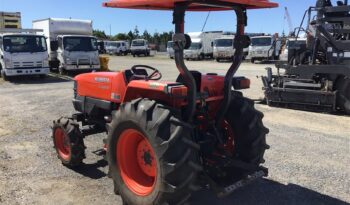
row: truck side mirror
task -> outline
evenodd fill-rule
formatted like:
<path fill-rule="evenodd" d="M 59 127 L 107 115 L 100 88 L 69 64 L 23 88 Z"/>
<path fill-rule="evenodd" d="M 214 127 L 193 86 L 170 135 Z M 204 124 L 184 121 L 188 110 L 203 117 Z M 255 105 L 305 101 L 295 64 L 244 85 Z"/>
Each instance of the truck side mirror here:
<path fill-rule="evenodd" d="M 214 47 L 214 42 L 211 42 L 211 47 Z"/>
<path fill-rule="evenodd" d="M 52 41 L 51 40 L 50 45 L 52 51 L 57 51 L 58 49 L 58 41 Z"/>

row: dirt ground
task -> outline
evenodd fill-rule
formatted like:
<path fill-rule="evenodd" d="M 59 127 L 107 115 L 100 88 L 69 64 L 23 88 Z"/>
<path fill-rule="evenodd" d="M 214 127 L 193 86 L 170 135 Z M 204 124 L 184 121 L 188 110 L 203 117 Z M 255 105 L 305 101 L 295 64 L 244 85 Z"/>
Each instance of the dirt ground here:
<path fill-rule="evenodd" d="M 75 112 L 71 102 L 73 95 L 73 81 L 55 77 L 49 77 L 44 80 L 37 78 L 20 78 L 12 82 L 5 82 L 0 79 L 0 204 L 57 204 L 64 205 L 77 204 L 122 205 L 121 199 L 113 193 L 112 181 L 106 176 L 107 170 L 107 165 L 102 156 L 98 156 L 93 152 L 101 148 L 104 135 L 96 135 L 86 138 L 87 158 L 83 167 L 73 170 L 64 167 L 57 158 L 53 146 L 50 127 L 53 121 L 61 116 L 68 116 Z M 265 157 L 266 161 L 265 166 L 269 168 L 269 176 L 239 190 L 225 199 L 217 199 L 214 194 L 206 190 L 195 193 L 191 200 L 190 205 L 231 205 L 235 204 L 250 205 L 311 205 L 341 205 L 350 204 L 350 117 L 344 116 L 300 111 L 268 107 L 257 103 L 256 107 L 265 114 L 264 123 L 271 130 L 267 140 L 271 147 L 267 152 Z M 165 80 L 174 80 L 178 74 L 174 62 L 163 56 L 133 58 L 129 57 L 111 57 L 110 68 L 114 70 L 129 68 L 135 64 L 147 64 L 158 68 L 163 74 Z M 263 93 L 261 81 L 256 77 L 265 74 L 265 67 L 273 65 L 243 63 L 237 75 L 244 75 L 252 79 L 252 89 L 243 92 L 247 96 L 254 99 L 261 98 Z M 224 73 L 230 64 L 211 61 L 198 62 L 190 61 L 187 66 L 205 73 L 212 72 Z"/>

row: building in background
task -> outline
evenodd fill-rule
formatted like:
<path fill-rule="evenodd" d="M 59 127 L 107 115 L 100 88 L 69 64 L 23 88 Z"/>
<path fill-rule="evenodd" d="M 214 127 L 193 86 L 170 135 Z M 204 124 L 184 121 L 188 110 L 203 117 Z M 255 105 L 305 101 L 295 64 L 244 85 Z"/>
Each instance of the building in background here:
<path fill-rule="evenodd" d="M 21 13 L 19 12 L 1 12 L 0 10 L 0 29 L 4 29 L 8 28 L 13 29 L 20 29 L 22 28 L 21 23 Z"/>

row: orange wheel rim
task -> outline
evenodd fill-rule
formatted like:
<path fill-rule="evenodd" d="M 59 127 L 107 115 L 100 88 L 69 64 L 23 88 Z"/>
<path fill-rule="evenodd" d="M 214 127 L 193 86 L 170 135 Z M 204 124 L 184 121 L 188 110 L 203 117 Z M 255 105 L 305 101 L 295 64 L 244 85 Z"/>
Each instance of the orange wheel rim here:
<path fill-rule="evenodd" d="M 139 196 L 145 196 L 150 195 L 153 191 L 155 186 L 157 175 L 157 162 L 154 151 L 152 147 L 147 139 L 143 134 L 138 131 L 134 129 L 128 129 L 121 134 L 117 144 L 116 151 L 116 157 L 121 177 L 127 187 L 134 193 Z"/>
<path fill-rule="evenodd" d="M 56 128 L 55 132 L 54 133 L 54 138 L 55 144 L 57 151 L 61 158 L 62 158 L 65 160 L 69 160 L 71 150 L 70 147 L 70 143 L 69 139 L 65 133 L 62 128 Z"/>

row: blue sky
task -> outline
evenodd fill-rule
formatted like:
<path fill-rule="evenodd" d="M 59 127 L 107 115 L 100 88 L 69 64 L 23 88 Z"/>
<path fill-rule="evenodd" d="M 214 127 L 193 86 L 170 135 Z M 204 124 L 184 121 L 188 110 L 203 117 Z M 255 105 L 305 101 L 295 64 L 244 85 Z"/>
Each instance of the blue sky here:
<path fill-rule="evenodd" d="M 109 28 L 111 24 L 112 34 L 120 32 L 127 32 L 137 26 L 141 32 L 146 29 L 152 33 L 157 31 L 160 32 L 173 30 L 172 19 L 172 13 L 168 11 L 147 11 L 109 8 L 103 8 L 102 5 L 103 0 L 10 0 L 0 0 L 0 11 L 20 11 L 22 15 L 23 28 L 31 28 L 31 22 L 33 20 L 51 17 L 68 18 L 89 19 L 93 20 L 95 29 L 105 30 L 108 35 L 110 31 Z M 284 22 L 284 7 L 287 6 L 295 28 L 299 24 L 305 10 L 310 6 L 315 4 L 316 0 L 274 0 L 280 4 L 280 8 L 260 10 L 252 10 L 248 12 L 249 16 L 249 24 L 247 28 L 247 32 L 258 32 L 273 33 L 277 32 L 282 33 L 284 23 L 287 32 L 288 30 L 288 24 Z M 210 16 L 205 30 L 216 30 L 233 31 L 235 28 L 234 14 L 231 12 L 212 12 Z M 200 31 L 204 23 L 207 13 L 197 12 L 192 12 L 187 14 L 186 19 L 186 32 Z"/>

